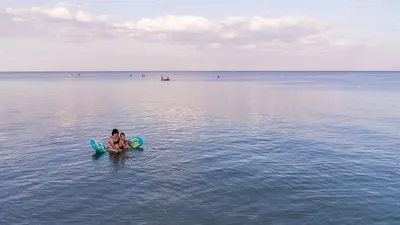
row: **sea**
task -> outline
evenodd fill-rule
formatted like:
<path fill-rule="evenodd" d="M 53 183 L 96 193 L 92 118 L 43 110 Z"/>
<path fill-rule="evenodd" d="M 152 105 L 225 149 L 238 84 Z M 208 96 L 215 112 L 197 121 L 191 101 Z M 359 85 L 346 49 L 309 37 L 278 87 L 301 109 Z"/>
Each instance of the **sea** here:
<path fill-rule="evenodd" d="M 387 225 L 400 224 L 400 72 L 380 71 L 260 71 L 174 72 L 152 71 L 96 72 L 70 71 L 66 72 L 0 72 L 0 225 L 74 224 L 95 225 L 101 224 L 168 225 L 240 225 L 244 224 L 277 225 Z M 92 139 L 106 144 L 113 128 L 126 134 L 127 138 L 139 136 L 145 141 L 140 149 L 130 150 L 124 154 L 98 153 L 88 143 Z M 161 76 L 169 76 L 170 81 L 160 81 Z"/>

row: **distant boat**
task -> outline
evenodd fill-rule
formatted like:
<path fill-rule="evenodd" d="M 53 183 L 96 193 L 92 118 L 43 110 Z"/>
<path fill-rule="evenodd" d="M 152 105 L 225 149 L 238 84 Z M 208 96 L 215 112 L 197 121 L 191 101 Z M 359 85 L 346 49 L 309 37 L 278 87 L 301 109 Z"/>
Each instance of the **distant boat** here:
<path fill-rule="evenodd" d="M 161 81 L 170 81 L 170 79 L 167 75 L 167 78 L 164 78 L 162 75 L 161 77 Z"/>

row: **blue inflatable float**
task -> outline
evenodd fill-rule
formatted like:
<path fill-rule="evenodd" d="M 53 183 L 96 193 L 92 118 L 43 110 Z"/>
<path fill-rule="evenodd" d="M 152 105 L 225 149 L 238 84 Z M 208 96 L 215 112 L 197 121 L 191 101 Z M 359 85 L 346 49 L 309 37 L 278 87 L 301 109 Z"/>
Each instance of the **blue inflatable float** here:
<path fill-rule="evenodd" d="M 90 140 L 90 145 L 91 145 L 93 149 L 100 153 L 104 153 L 108 151 L 107 146 L 93 139 Z M 141 137 L 137 136 L 134 137 L 128 140 L 128 143 L 130 147 L 130 149 L 136 149 L 142 146 L 143 144 L 143 140 Z"/>

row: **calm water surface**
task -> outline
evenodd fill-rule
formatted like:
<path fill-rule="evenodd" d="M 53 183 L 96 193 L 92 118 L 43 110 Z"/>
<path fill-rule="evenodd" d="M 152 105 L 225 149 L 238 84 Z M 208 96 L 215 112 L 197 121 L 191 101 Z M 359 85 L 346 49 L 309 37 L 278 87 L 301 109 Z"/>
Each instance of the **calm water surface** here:
<path fill-rule="evenodd" d="M 131 79 L 128 72 L 81 72 L 81 77 L 68 77 L 68 73 L 0 73 L 0 224 L 272 224 L 400 224 L 400 73 L 392 72 L 227 72 L 206 72 L 148 73 L 144 79 L 136 72 Z M 130 136 L 140 135 L 144 140 L 143 150 L 128 151 L 129 158 L 109 154 L 95 155 L 88 142 L 92 138 L 105 143 L 114 127 Z M 169 75 L 172 82 L 159 82 L 160 75 Z"/>

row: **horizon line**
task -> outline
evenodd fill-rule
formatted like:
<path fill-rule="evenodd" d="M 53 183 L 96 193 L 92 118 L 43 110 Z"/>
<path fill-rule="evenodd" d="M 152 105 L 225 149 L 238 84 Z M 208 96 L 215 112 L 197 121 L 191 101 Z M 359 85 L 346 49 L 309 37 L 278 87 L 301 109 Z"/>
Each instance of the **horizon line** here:
<path fill-rule="evenodd" d="M 400 70 L 69 70 L 47 70 L 49 71 L 43 70 L 34 70 L 28 71 L 30 70 L 24 70 L 20 71 L 14 70 L 16 71 L 0 71 L 0 73 L 25 73 L 42 72 L 47 73 L 51 72 L 55 72 L 62 73 L 60 72 L 70 73 L 74 72 L 78 73 L 87 72 L 129 72 L 133 73 L 138 72 L 193 72 L 400 72 Z"/>

